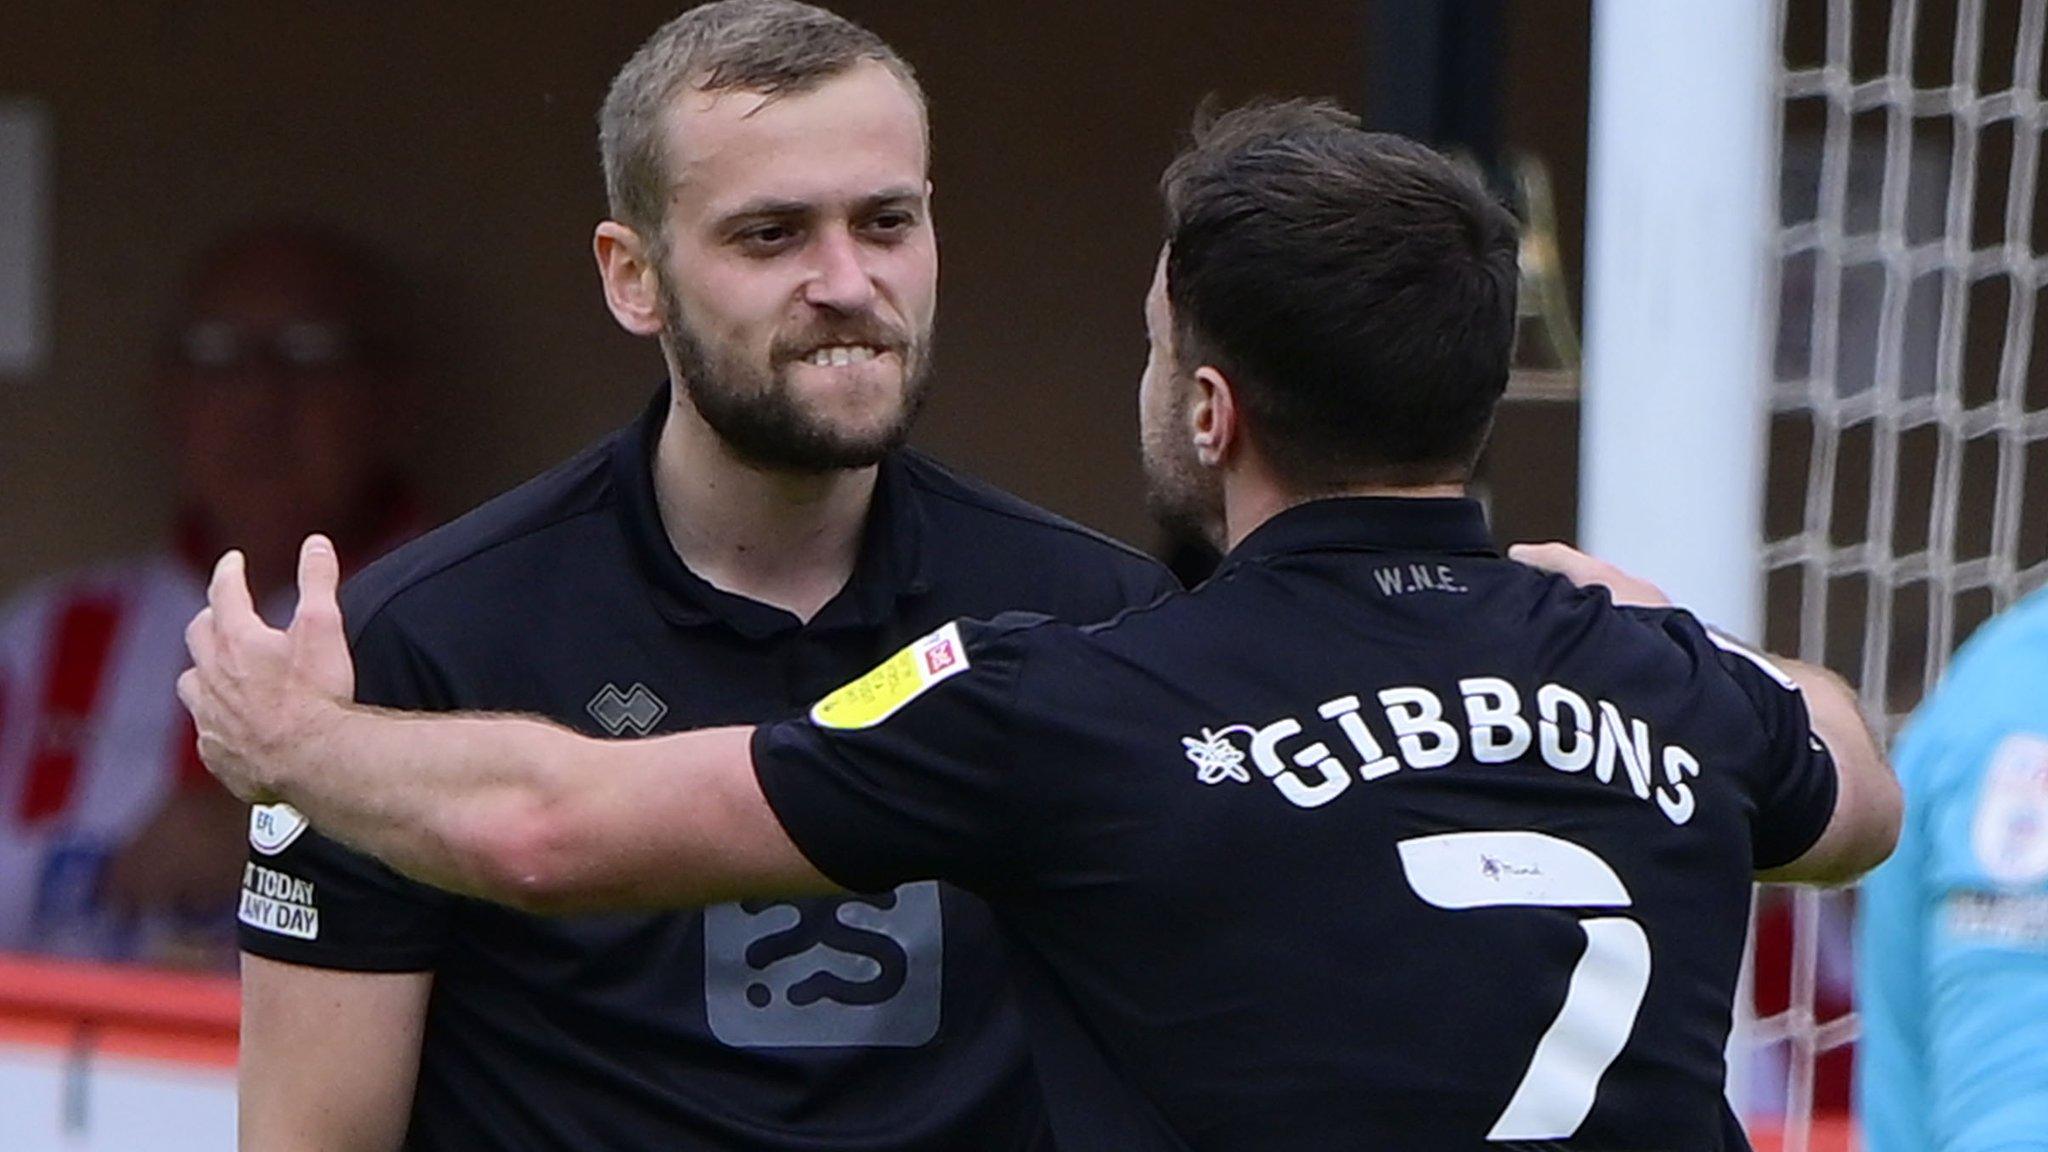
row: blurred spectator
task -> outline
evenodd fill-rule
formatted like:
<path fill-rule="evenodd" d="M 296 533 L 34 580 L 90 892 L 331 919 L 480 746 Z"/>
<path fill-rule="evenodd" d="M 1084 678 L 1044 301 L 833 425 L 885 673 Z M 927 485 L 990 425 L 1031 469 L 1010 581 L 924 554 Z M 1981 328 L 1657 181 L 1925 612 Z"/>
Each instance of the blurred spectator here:
<path fill-rule="evenodd" d="M 216 787 L 197 760 L 189 718 L 174 698 L 174 680 L 187 663 L 182 628 L 201 604 L 210 562 L 227 547 L 242 548 L 266 615 L 288 618 L 297 543 L 309 530 L 337 528 L 345 557 L 358 564 L 422 528 L 418 507 L 394 467 L 392 441 L 411 396 L 390 281 L 377 262 L 342 238 L 313 229 L 273 226 L 241 232 L 209 250 L 198 263 L 172 330 L 154 365 L 154 392 L 174 461 L 179 507 L 168 550 L 41 581 L 0 609 L 0 949 L 194 967 L 231 967 L 235 956 L 233 903 L 245 850 L 246 809 Z"/>

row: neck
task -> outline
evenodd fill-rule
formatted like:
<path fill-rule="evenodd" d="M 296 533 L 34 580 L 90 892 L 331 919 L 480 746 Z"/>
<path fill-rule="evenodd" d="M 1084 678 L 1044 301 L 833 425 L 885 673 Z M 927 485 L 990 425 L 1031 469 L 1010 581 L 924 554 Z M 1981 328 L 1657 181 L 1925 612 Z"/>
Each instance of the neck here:
<path fill-rule="evenodd" d="M 653 467 L 655 492 L 666 535 L 684 565 L 717 588 L 783 609 L 808 621 L 847 584 L 854 568 L 878 470 L 874 467 L 811 474 L 767 470 L 739 459 L 685 399 L 673 402 L 658 445 Z"/>
<path fill-rule="evenodd" d="M 1416 485 L 1356 485 L 1304 494 L 1292 491 L 1267 476 L 1226 478 L 1224 488 L 1224 507 L 1227 550 L 1235 548 L 1243 539 L 1274 516 L 1290 508 L 1318 499 L 1347 497 L 1424 498 L 1462 498 L 1468 494 L 1465 483 L 1456 481 Z"/>

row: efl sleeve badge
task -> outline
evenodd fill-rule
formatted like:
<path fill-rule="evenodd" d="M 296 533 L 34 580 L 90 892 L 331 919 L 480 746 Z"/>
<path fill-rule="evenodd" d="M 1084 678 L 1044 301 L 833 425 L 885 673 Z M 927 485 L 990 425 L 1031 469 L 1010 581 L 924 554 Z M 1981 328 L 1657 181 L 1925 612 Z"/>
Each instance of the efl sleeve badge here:
<path fill-rule="evenodd" d="M 292 844 L 308 828 L 308 822 L 296 809 L 286 804 L 257 805 L 251 809 L 249 836 L 251 846 L 259 853 L 266 856 L 274 856 Z"/>

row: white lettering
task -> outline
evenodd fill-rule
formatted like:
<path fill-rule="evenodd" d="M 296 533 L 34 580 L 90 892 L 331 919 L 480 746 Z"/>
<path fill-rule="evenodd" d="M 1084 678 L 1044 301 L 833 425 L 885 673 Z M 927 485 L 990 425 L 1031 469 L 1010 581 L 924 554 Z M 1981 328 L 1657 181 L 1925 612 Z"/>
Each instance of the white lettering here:
<path fill-rule="evenodd" d="M 1367 727 L 1360 714 L 1361 702 L 1357 695 L 1347 695 L 1327 702 L 1319 707 L 1318 713 L 1324 720 L 1335 720 L 1363 761 L 1358 773 L 1367 783 L 1397 772 L 1401 765 L 1397 759 L 1385 753 L 1382 747 Z"/>
<path fill-rule="evenodd" d="M 1696 804 L 1691 788 L 1683 782 L 1686 776 L 1698 778 L 1700 764 L 1684 747 L 1673 745 L 1664 749 L 1663 764 L 1666 779 L 1670 789 L 1658 788 L 1656 799 L 1659 808 L 1673 824 L 1682 825 L 1688 823 L 1695 811 Z"/>
<path fill-rule="evenodd" d="M 1602 783 L 1612 782 L 1614 769 L 1618 757 L 1631 787 L 1639 799 L 1649 799 L 1652 764 L 1648 727 L 1643 721 L 1625 719 L 1613 704 L 1603 700 L 1598 703 L 1601 719 L 1595 774 Z"/>
<path fill-rule="evenodd" d="M 1436 694 L 1422 687 L 1407 686 L 1384 689 L 1378 695 L 1405 762 L 1413 769 L 1431 769 L 1444 766 L 1456 758 L 1461 750 L 1458 731 L 1443 721 L 1443 704 Z"/>
<path fill-rule="evenodd" d="M 1531 726 L 1520 714 L 1522 704 L 1519 694 L 1513 685 L 1498 677 L 1463 678 L 1459 683 L 1469 723 L 1471 753 L 1474 760 L 1484 764 L 1503 763 L 1517 759 L 1527 752 L 1532 742 Z"/>
<path fill-rule="evenodd" d="M 1582 697 L 1568 688 L 1550 682 L 1539 688 L 1537 696 L 1541 735 L 1541 756 L 1546 764 L 1556 770 L 1571 773 L 1582 771 L 1592 762 L 1594 751 L 1592 710 Z M 1568 748 L 1563 741 L 1564 728 L 1559 719 L 1560 708 L 1567 708 L 1574 714 L 1570 730 L 1577 735 Z"/>
<path fill-rule="evenodd" d="M 1298 721 L 1288 718 L 1269 724 L 1257 732 L 1252 743 L 1253 758 L 1261 773 L 1271 780 L 1283 797 L 1300 807 L 1313 808 L 1329 802 L 1351 785 L 1351 777 L 1330 753 L 1327 745 L 1318 741 L 1292 754 L 1293 764 L 1301 769 L 1315 772 L 1319 778 L 1311 782 L 1292 771 L 1279 755 L 1279 742 L 1300 734 L 1303 729 Z"/>
<path fill-rule="evenodd" d="M 1658 744 L 1648 721 L 1623 714 L 1617 705 L 1551 682 L 1536 687 L 1532 709 L 1522 689 L 1503 677 L 1479 676 L 1458 679 L 1464 725 L 1447 721 L 1444 696 L 1416 684 L 1384 688 L 1375 693 L 1389 729 L 1367 722 L 1359 694 L 1340 695 L 1317 706 L 1315 715 L 1344 734 L 1307 732 L 1303 720 L 1286 716 L 1260 727 L 1233 723 L 1182 740 L 1183 746 L 1209 748 L 1219 733 L 1249 733 L 1249 758 L 1287 802 L 1305 809 L 1321 807 L 1346 792 L 1356 778 L 1369 783 L 1408 770 L 1435 770 L 1460 761 L 1475 765 L 1520 763 L 1574 775 L 1586 771 L 1603 785 L 1623 784 L 1640 800 L 1652 803 L 1673 825 L 1689 824 L 1701 802 L 1693 783 L 1702 776 L 1702 764 L 1687 747 Z M 252 864 L 244 872 L 250 897 L 311 906 L 313 885 Z M 1348 769 L 1331 745 L 1347 746 L 1360 759 L 1356 769 Z M 1235 768 L 1246 756 L 1226 745 Z M 1199 782 L 1210 785 L 1225 777 L 1197 774 Z M 1231 778 L 1251 781 L 1240 767 Z M 1381 739 L 1390 731 L 1391 746 Z"/>

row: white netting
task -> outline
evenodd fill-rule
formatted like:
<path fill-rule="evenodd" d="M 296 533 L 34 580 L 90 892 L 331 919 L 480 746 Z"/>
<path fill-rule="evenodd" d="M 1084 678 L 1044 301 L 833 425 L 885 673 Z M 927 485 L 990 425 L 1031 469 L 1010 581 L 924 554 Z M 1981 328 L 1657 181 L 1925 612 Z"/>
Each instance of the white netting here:
<path fill-rule="evenodd" d="M 1770 646 L 1852 676 L 1870 713 L 1898 726 L 1973 627 L 2048 576 L 2048 211 L 2040 178 L 2044 126 L 2043 51 L 2048 42 L 2048 0 L 1785 0 L 1779 305 L 1765 557 Z M 1789 898 L 1790 956 L 1759 955 L 1758 983 L 1781 991 L 1787 1006 L 1754 1024 L 1754 1037 L 1782 1077 L 1788 1149 L 1804 1149 L 1816 1093 L 1816 1061 L 1855 1038 L 1853 1016 L 1828 1017 L 1828 971 L 1844 967 L 1822 941 L 1843 936 L 1847 901 L 1808 892 Z"/>

